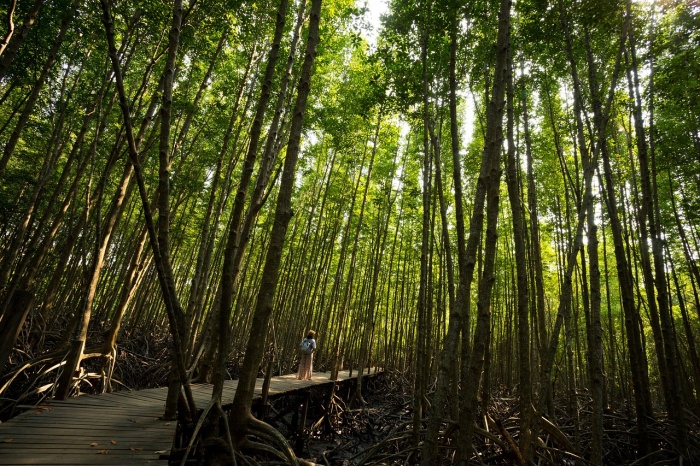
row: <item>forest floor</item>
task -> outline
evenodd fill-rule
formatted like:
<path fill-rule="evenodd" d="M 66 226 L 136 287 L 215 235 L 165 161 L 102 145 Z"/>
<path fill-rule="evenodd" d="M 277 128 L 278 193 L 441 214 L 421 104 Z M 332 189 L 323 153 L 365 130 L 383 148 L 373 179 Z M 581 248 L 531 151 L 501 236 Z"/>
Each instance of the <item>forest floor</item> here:
<path fill-rule="evenodd" d="M 421 447 L 416 447 L 412 429 L 412 383 L 401 373 L 387 373 L 380 378 L 368 378 L 363 401 L 349 400 L 347 390 L 344 396 L 335 396 L 331 407 L 324 411 L 318 407 L 310 406 L 307 427 L 302 434 L 287 427 L 292 424 L 291 419 L 274 425 L 290 440 L 298 456 L 326 466 L 401 465 L 418 461 Z M 578 393 L 574 399 L 558 399 L 556 406 L 556 425 L 541 426 L 536 457 L 538 464 L 549 465 L 584 464 L 589 452 L 591 411 L 590 398 L 587 393 Z M 493 390 L 477 434 L 473 452 L 475 464 L 494 465 L 517 464 L 514 449 L 517 444 L 519 425 L 517 394 L 509 389 L 501 388 Z M 152 335 L 130 337 L 120 344 L 114 374 L 118 383 L 134 390 L 167 385 L 170 349 L 166 340 Z M 19 407 L 42 403 L 51 395 L 53 382 L 58 378 L 55 361 L 40 362 L 18 375 L 15 370 L 31 361 L 41 361 L 41 355 L 33 355 L 28 349 L 39 346 L 27 336 L 26 352 L 19 352 L 23 359 L 13 361 L 13 368 L 0 381 L 0 422 L 17 413 Z M 633 406 L 620 405 L 607 409 L 605 414 L 604 463 L 611 465 L 638 465 L 636 424 L 632 416 Z M 654 452 L 648 464 L 678 464 L 676 460 L 674 428 L 663 416 L 649 422 Z M 444 464 L 452 463 L 458 431 L 455 424 L 447 418 L 441 427 L 449 434 L 442 437 L 440 450 Z M 80 389 L 83 393 L 99 392 L 100 358 L 87 361 Z M 700 464 L 700 418 L 688 411 L 688 434 L 692 459 Z M 228 367 L 229 376 L 237 379 L 238 365 L 234 360 Z M 50 334 L 41 337 L 49 340 L 47 346 L 60 346 L 59 340 L 52 342 Z M 425 419 L 418 441 L 424 438 Z M 8 383 L 14 372 L 15 380 Z M 448 412 L 457 412 L 455 406 Z"/>
<path fill-rule="evenodd" d="M 410 393 L 411 384 L 398 374 L 389 374 L 375 382 L 369 382 L 364 406 L 345 407 L 333 422 L 333 431 L 320 429 L 310 432 L 302 450 L 297 447 L 297 454 L 318 464 L 330 466 L 391 465 L 417 464 L 421 447 L 416 447 L 412 431 L 412 397 Z M 604 464 L 617 466 L 643 464 L 657 465 L 696 464 L 700 456 L 699 419 L 688 412 L 688 419 L 693 426 L 688 432 L 692 457 L 690 462 L 679 463 L 673 426 L 664 418 L 650 421 L 650 430 L 653 453 L 648 456 L 649 462 L 644 464 L 637 453 L 636 423 L 632 416 L 632 406 L 617 406 L 615 410 L 607 409 L 605 415 Z M 565 400 L 558 400 L 556 424 L 541 425 L 534 463 L 540 465 L 586 465 L 589 454 L 591 414 L 590 399 L 586 393 L 577 395 L 577 411 L 567 413 Z M 477 430 L 470 464 L 489 465 L 519 465 L 516 453 L 519 427 L 517 397 L 508 390 L 502 389 L 492 394 L 484 417 Z M 458 433 L 454 422 L 446 419 L 441 428 L 450 433 L 441 439 L 442 464 L 453 464 Z M 419 436 L 419 445 L 425 439 L 425 418 Z"/>

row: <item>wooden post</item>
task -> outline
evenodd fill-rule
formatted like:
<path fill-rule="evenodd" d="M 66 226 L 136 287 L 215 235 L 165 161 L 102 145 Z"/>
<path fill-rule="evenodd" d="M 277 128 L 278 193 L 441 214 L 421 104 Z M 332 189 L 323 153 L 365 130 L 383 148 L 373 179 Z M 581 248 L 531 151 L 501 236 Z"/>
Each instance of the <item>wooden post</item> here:
<path fill-rule="evenodd" d="M 308 408 L 310 397 L 309 391 L 305 391 L 303 400 L 299 410 L 300 412 L 300 421 L 298 425 L 299 426 L 295 426 L 297 431 L 297 437 L 295 443 L 294 449 L 297 454 L 301 454 L 303 450 L 304 444 L 304 431 L 308 412 Z"/>
<path fill-rule="evenodd" d="M 300 421 L 298 431 L 301 437 L 303 434 L 306 423 L 308 411 L 308 407 L 310 398 L 310 394 L 307 390 L 305 393 L 304 399 L 301 406 Z"/>
<path fill-rule="evenodd" d="M 268 396 L 271 377 L 272 370 L 272 366 L 274 361 L 274 355 L 269 361 L 266 369 L 265 376 L 262 389 L 262 396 L 260 414 L 260 419 L 264 420 L 268 414 L 270 406 L 268 400 Z"/>

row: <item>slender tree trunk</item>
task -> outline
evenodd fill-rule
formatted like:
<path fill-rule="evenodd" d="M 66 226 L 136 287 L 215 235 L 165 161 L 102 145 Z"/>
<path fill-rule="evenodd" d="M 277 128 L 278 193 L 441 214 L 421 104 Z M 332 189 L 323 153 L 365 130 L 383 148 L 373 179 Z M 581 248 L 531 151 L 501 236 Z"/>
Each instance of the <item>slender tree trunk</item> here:
<path fill-rule="evenodd" d="M 471 247 L 475 230 L 480 230 L 483 220 L 483 202 L 478 206 L 480 185 L 488 201 L 484 264 L 477 302 L 477 320 L 474 336 L 474 344 L 470 354 L 467 371 L 462 379 L 464 384 L 460 414 L 460 438 L 459 465 L 467 464 L 473 435 L 478 404 L 477 397 L 490 329 L 490 306 L 492 286 L 495 280 L 494 269 L 494 262 L 497 239 L 497 220 L 499 208 L 500 155 L 503 138 L 502 124 L 504 112 L 504 101 L 507 84 L 508 65 L 507 61 L 510 50 L 510 0 L 501 0 L 498 16 L 498 36 L 496 44 L 496 60 L 492 96 L 488 106 L 486 132 L 481 171 L 477 185 L 477 196 L 471 221 L 469 245 L 467 249 L 468 262 L 473 261 L 475 247 Z"/>
<path fill-rule="evenodd" d="M 357 366 L 358 370 L 358 375 L 356 393 L 353 397 L 357 399 L 364 405 L 365 401 L 361 394 L 364 369 L 370 359 L 371 353 L 370 354 L 371 337 L 374 332 L 374 326 L 378 288 L 379 276 L 381 268 L 381 254 L 384 250 L 388 233 L 388 226 L 391 215 L 391 208 L 393 205 L 390 189 L 387 193 L 383 204 L 386 209 L 383 225 L 380 222 L 382 215 L 378 216 L 378 226 L 376 236 L 376 248 L 372 253 L 370 258 L 369 268 L 372 273 L 370 280 L 370 288 L 367 307 L 367 315 L 365 321 L 365 327 L 361 339 L 360 349 Z M 373 147 L 373 152 L 376 152 L 378 147 L 378 139 L 384 112 L 384 105 L 380 103 L 377 125 L 374 138 Z M 370 180 L 368 177 L 366 186 L 368 186 Z"/>
<path fill-rule="evenodd" d="M 87 289 L 81 309 L 75 314 L 76 331 L 71 341 L 64 369 L 58 383 L 55 396 L 59 399 L 65 399 L 69 396 L 73 380 L 79 368 L 86 342 L 89 323 L 92 315 L 93 305 L 102 269 L 104 265 L 104 258 L 112 236 L 121 217 L 129 191 L 128 187 L 132 171 L 131 166 L 127 163 L 122 174 L 120 182 L 112 200 L 110 208 L 103 225 L 98 206 L 95 216 L 95 243 L 91 266 L 86 278 L 87 284 Z M 99 206 L 102 194 L 100 194 L 97 201 Z"/>
<path fill-rule="evenodd" d="M 215 176 L 210 189 L 209 203 L 205 217 L 202 233 L 203 241 L 197 260 L 195 278 L 198 282 L 196 288 L 193 280 L 193 294 L 197 289 L 194 299 L 201 301 L 205 299 L 206 285 L 210 279 L 212 257 L 217 229 L 211 227 L 218 224 L 224 208 L 228 194 L 227 182 L 225 180 L 220 193 L 216 193 L 221 179 L 222 168 L 230 146 L 236 148 L 240 135 L 242 124 L 237 129 L 232 143 L 231 136 L 238 117 L 240 103 L 252 65 L 254 61 L 257 44 L 254 44 L 245 71 L 241 80 L 239 90 L 219 154 Z M 199 372 L 197 382 L 209 381 L 211 370 L 215 365 L 214 361 L 219 334 L 212 331 L 218 316 L 219 302 L 217 297 L 212 307 L 213 312 L 209 312 L 203 325 L 204 329 L 198 346 L 202 349 L 192 351 L 194 355 L 203 354 L 202 362 L 198 364 Z M 238 156 L 234 155 L 226 170 L 224 179 L 229 180 L 232 172 L 238 161 Z M 190 327 L 194 327 L 202 313 L 204 302 L 199 303 L 200 308 L 194 313 L 195 321 Z M 245 114 L 251 99 L 247 98 L 241 114 Z M 200 357 L 195 357 L 192 362 L 193 366 Z"/>
<path fill-rule="evenodd" d="M 520 186 L 518 172 L 519 166 L 516 160 L 516 151 L 514 133 L 514 107 L 513 63 L 512 56 L 509 49 L 507 60 L 507 138 L 508 143 L 506 177 L 512 222 L 512 231 L 515 250 L 515 263 L 517 279 L 517 317 L 518 339 L 519 383 L 520 428 L 519 445 L 522 458 L 528 461 L 532 455 L 530 449 L 533 415 L 531 411 L 532 403 L 532 391 L 530 349 L 529 293 L 527 263 L 525 243 L 526 228 L 522 214 Z"/>
<path fill-rule="evenodd" d="M 604 279 L 606 294 L 606 302 L 608 321 L 608 345 L 609 347 L 607 360 L 609 361 L 610 367 L 608 371 L 607 384 L 609 392 L 607 407 L 610 401 L 616 399 L 616 385 L 615 381 L 617 370 L 617 360 L 615 346 L 615 337 L 616 333 L 613 318 L 609 276 L 609 272 L 607 254 L 607 237 L 604 220 L 601 226 L 603 242 Z M 601 200 L 601 204 L 605 203 L 602 199 L 604 193 L 602 179 L 599 184 Z"/>
<path fill-rule="evenodd" d="M 422 107 L 423 128 L 422 195 L 422 213 L 420 267 L 420 278 L 417 307 L 416 348 L 416 365 L 414 375 L 413 412 L 413 445 L 418 447 L 423 415 L 424 401 L 427 389 L 428 372 L 426 355 L 428 351 L 427 344 L 428 338 L 429 302 L 431 295 L 428 289 L 429 285 L 430 213 L 431 201 L 431 162 L 429 140 L 429 133 L 430 117 L 429 112 L 427 47 L 430 33 L 429 29 L 432 1 L 427 0 L 422 4 L 425 11 L 421 26 L 421 50 L 423 102 Z"/>
<path fill-rule="evenodd" d="M 109 48 L 109 54 L 113 67 L 123 116 L 125 131 L 128 143 L 128 152 L 135 174 L 140 195 L 150 242 L 160 286 L 168 316 L 174 349 L 173 358 L 178 367 L 178 374 L 184 390 L 190 416 L 194 418 L 196 411 L 196 406 L 189 386 L 187 373 L 183 358 L 181 334 L 178 328 L 178 324 L 182 310 L 176 294 L 170 264 L 165 265 L 159 249 L 158 238 L 149 205 L 148 196 L 145 187 L 138 151 L 132 128 L 130 112 L 114 40 L 114 27 L 107 0 L 101 0 L 104 24 Z M 176 10 L 173 15 L 173 28 L 179 28 L 178 12 Z"/>
<path fill-rule="evenodd" d="M 306 51 L 297 93 L 286 156 L 270 239 L 248 341 L 238 386 L 233 402 L 229 419 L 230 430 L 240 440 L 247 430 L 252 428 L 266 432 L 283 445 L 287 445 L 281 435 L 272 428 L 254 419 L 251 414 L 251 406 L 257 373 L 263 357 L 274 295 L 277 285 L 280 260 L 288 223 L 292 215 L 291 199 L 296 175 L 296 164 L 298 159 L 305 112 L 310 88 L 316 50 L 319 40 L 319 26 L 322 0 L 312 0 L 309 15 L 309 24 Z M 286 451 L 289 461 L 296 465 L 296 459 Z"/>
<path fill-rule="evenodd" d="M 59 51 L 71 23 L 75 16 L 75 3 L 73 3 L 64 14 L 60 24 L 58 33 L 52 45 L 39 77 L 34 84 L 28 98 L 23 110 L 19 117 L 14 129 L 3 149 L 2 155 L 0 158 L 0 179 L 2 179 L 4 171 L 9 161 L 20 138 L 21 133 L 29 120 L 40 93 L 51 71 L 57 60 Z M 4 75 L 2 68 L 2 64 L 0 61 L 0 80 Z M 4 56 L 2 61 L 8 58 L 10 52 Z"/>
<path fill-rule="evenodd" d="M 637 322 L 639 317 L 635 307 L 633 293 L 634 289 L 622 237 L 622 226 L 619 219 L 616 194 L 614 187 L 606 137 L 607 120 L 613 92 L 616 86 L 618 70 L 627 29 L 629 22 L 629 16 L 623 27 L 623 33 L 609 94 L 605 109 L 602 108 L 602 99 L 598 97 L 593 99 L 593 107 L 597 136 L 597 150 L 601 155 L 604 167 L 608 212 L 610 219 L 613 236 L 619 281 L 625 315 L 631 371 L 632 370 L 637 412 L 637 423 L 639 431 L 639 444 L 640 452 L 647 453 L 650 446 L 648 435 L 647 419 L 651 417 L 652 412 L 649 388 L 649 381 L 643 348 L 642 336 Z M 596 76 L 596 71 L 590 44 L 586 41 L 590 85 L 592 94 L 597 97 L 599 92 Z M 571 42 L 567 35 L 567 43 Z"/>
<path fill-rule="evenodd" d="M 647 220 L 651 239 L 654 273 L 653 280 L 647 286 L 650 308 L 655 307 L 653 288 L 655 284 L 662 335 L 663 351 L 657 346 L 658 358 L 665 358 L 665 364 L 659 364 L 660 369 L 665 368 L 667 374 L 661 374 L 662 381 L 666 380 L 667 397 L 667 408 L 676 428 L 678 447 L 682 456 L 689 458 L 687 431 L 684 413 L 684 405 L 681 391 L 676 389 L 681 383 L 679 364 L 679 356 L 675 350 L 676 340 L 668 294 L 663 247 L 663 241 L 660 231 L 660 217 L 657 213 L 659 204 L 655 202 L 656 172 L 650 169 L 649 154 L 643 117 L 641 97 L 639 93 L 640 85 L 639 81 L 634 29 L 630 26 L 628 35 L 632 65 L 628 72 L 629 94 L 634 103 L 633 110 L 637 148 L 641 178 L 643 201 L 641 216 L 642 231 L 645 232 Z M 642 250 L 648 250 L 647 238 L 643 238 L 639 245 Z M 642 263 L 649 269 L 644 275 L 651 277 L 651 265 L 648 260 Z M 631 1 L 627 1 L 627 15 L 631 17 Z M 651 164 L 653 169 L 655 165 L 652 153 Z"/>
<path fill-rule="evenodd" d="M 380 274 L 382 261 L 382 254 L 385 250 L 386 242 L 388 235 L 388 229 L 393 203 L 393 199 L 391 199 L 391 191 L 387 191 L 384 203 L 384 207 L 387 211 L 383 215 L 385 219 L 381 219 L 382 215 L 378 216 L 378 225 L 376 237 L 376 245 L 372 254 L 371 261 L 369 268 L 372 274 L 370 279 L 370 288 L 367 307 L 367 315 L 365 321 L 365 327 L 362 336 L 359 356 L 358 361 L 358 373 L 356 393 L 353 397 L 359 400 L 363 404 L 365 404 L 361 391 L 363 384 L 363 374 L 365 368 L 370 369 L 369 363 L 371 360 L 371 342 L 375 327 L 375 317 Z"/>
<path fill-rule="evenodd" d="M 342 275 L 344 269 L 345 257 L 350 238 L 354 241 L 350 255 L 350 260 L 348 274 L 345 284 L 344 294 L 340 304 L 341 308 L 338 314 L 336 329 L 337 337 L 333 351 L 334 355 L 331 370 L 331 380 L 336 380 L 343 356 L 341 352 L 343 344 L 346 320 L 352 298 L 351 293 L 355 280 L 355 271 L 359 246 L 359 239 L 363 224 L 369 189 L 377 144 L 376 139 L 381 121 L 379 119 L 375 131 L 375 137 L 368 166 L 356 229 L 354 235 L 350 235 L 351 222 L 357 194 L 362 178 L 362 169 L 364 165 L 367 149 L 363 149 L 363 159 L 357 174 L 357 180 L 354 188 L 354 192 L 344 234 L 344 242 L 341 248 L 341 260 L 338 267 L 338 273 Z M 341 280 L 337 282 L 340 286 Z"/>
<path fill-rule="evenodd" d="M 693 382 L 695 386 L 695 393 L 700 393 L 700 357 L 698 353 L 693 327 L 687 309 L 672 257 L 667 251 L 668 256 L 671 268 L 671 272 L 681 314 L 688 347 L 688 354 L 691 362 Z M 695 407 L 697 411 L 697 397 L 695 400 Z"/>
<path fill-rule="evenodd" d="M 635 306 L 633 294 L 634 288 L 627 256 L 626 257 L 621 223 L 619 217 L 617 203 L 617 197 L 614 191 L 611 166 L 607 150 L 601 151 L 603 160 L 607 198 L 607 208 L 610 219 L 617 265 L 618 279 L 620 283 L 620 288 L 625 319 L 626 334 L 635 396 L 635 402 L 637 414 L 637 423 L 639 431 L 639 446 L 641 454 L 648 454 L 651 447 L 648 430 L 648 418 L 652 418 L 652 412 L 649 388 L 649 380 L 648 371 L 643 353 L 642 337 L 638 321 L 640 317 Z"/>
<path fill-rule="evenodd" d="M 12 24 L 12 15 L 16 4 L 16 0 L 12 0 L 12 5 L 8 12 L 8 20 L 9 30 L 0 47 L 0 56 L 3 56 L 0 60 L 0 80 L 2 80 L 15 57 L 17 52 L 23 43 L 35 21 L 45 0 L 35 0 L 24 21 L 18 33 L 14 36 L 14 40 L 10 41 L 13 36 L 14 28 Z"/>
<path fill-rule="evenodd" d="M 597 226 L 595 216 L 595 204 L 591 183 L 586 183 L 584 197 L 590 200 L 586 207 L 587 235 L 587 245 L 589 272 L 586 278 L 585 262 L 582 258 L 582 284 L 584 292 L 584 308 L 587 312 L 586 316 L 588 351 L 588 364 L 593 404 L 593 411 L 591 431 L 591 463 L 595 465 L 602 465 L 603 419 L 603 368 L 600 277 Z M 597 159 L 595 154 L 591 156 L 582 146 L 582 163 L 584 170 L 591 178 L 596 169 Z M 602 105 L 599 89 L 592 84 L 592 99 L 594 108 L 600 109 Z M 602 134 L 605 130 L 605 124 L 602 118 L 602 112 L 598 112 L 595 124 Z M 589 76 L 593 77 L 595 72 L 592 68 L 592 62 L 589 58 Z M 585 42 L 589 52 L 588 34 L 586 30 Z"/>
<path fill-rule="evenodd" d="M 44 214 L 37 227 L 34 235 L 26 247 L 26 252 L 16 269 L 18 272 L 12 282 L 6 294 L 10 298 L 16 289 L 22 289 L 31 290 L 34 285 L 34 280 L 39 272 L 44 259 L 50 248 L 54 243 L 54 239 L 78 188 L 79 183 L 89 162 L 93 159 L 96 143 L 91 144 L 87 154 L 79 163 L 72 182 L 57 213 L 53 207 L 54 203 L 58 200 L 58 195 L 69 174 L 70 161 L 76 158 L 77 154 L 83 147 L 83 143 L 89 126 L 94 117 L 101 109 L 103 97 L 107 82 L 105 80 L 96 101 L 95 107 L 85 116 L 82 127 L 72 148 L 58 184 Z M 104 121 L 99 121 L 95 136 L 95 142 L 99 139 Z M 48 222 L 51 213 L 55 213 L 51 225 L 47 232 L 43 226 Z M 0 309 L 0 315 L 3 315 L 9 302 L 5 301 Z M 8 272 L 12 264 L 8 264 Z"/>
<path fill-rule="evenodd" d="M 173 320 L 171 324 L 171 331 L 174 339 L 179 340 L 183 346 L 171 356 L 175 358 L 182 358 L 181 362 L 173 361 L 173 367 L 179 370 L 178 366 L 186 367 L 187 361 L 187 354 L 185 345 L 188 333 L 186 329 L 185 316 L 179 304 L 174 305 L 177 298 L 177 291 L 172 269 L 170 235 L 170 182 L 171 154 L 170 141 L 173 85 L 183 17 L 183 0 L 174 0 L 171 26 L 168 36 L 168 45 L 166 61 L 162 77 L 162 91 L 160 113 L 159 161 L 157 203 L 158 209 L 157 240 L 161 264 L 165 272 L 168 299 L 173 300 Z M 175 394 L 179 394 L 180 388 L 177 383 L 170 383 L 169 387 L 164 416 L 166 418 L 174 418 L 177 401 Z M 176 381 L 179 379 L 174 373 L 170 380 Z M 143 209 L 150 209 L 146 204 Z M 194 408 L 190 406 L 191 413 Z"/>
<path fill-rule="evenodd" d="M 212 395 L 213 400 L 220 403 L 221 394 L 223 389 L 225 356 L 220 353 L 228 353 L 229 328 L 234 287 L 236 279 L 236 271 L 235 262 L 240 240 L 240 226 L 244 212 L 246 198 L 254 167 L 258 154 L 258 147 L 264 118 L 272 89 L 273 79 L 286 18 L 287 0 L 282 0 L 278 9 L 274 37 L 268 56 L 265 72 L 261 82 L 261 92 L 250 133 L 250 140 L 240 179 L 226 236 L 226 246 L 219 288 L 221 294 L 218 313 L 219 323 L 218 347 L 219 351 Z M 265 332 L 260 338 L 264 339 Z"/>
<path fill-rule="evenodd" d="M 7 32 L 5 36 L 0 43 L 0 56 L 2 55 L 6 48 L 13 34 L 15 29 L 14 18 L 14 14 L 17 4 L 17 0 L 11 0 L 10 5 L 7 11 Z"/>
<path fill-rule="evenodd" d="M 103 378 L 102 391 L 107 392 L 111 391 L 111 377 L 113 368 L 116 361 L 117 340 L 123 319 L 136 289 L 138 283 L 144 274 L 148 260 L 143 259 L 142 254 L 147 238 L 147 232 L 144 228 L 138 236 L 137 245 L 135 249 L 132 253 L 132 257 L 128 267 L 127 275 L 124 279 L 120 296 L 104 341 L 102 352 L 103 352 L 102 372 Z"/>

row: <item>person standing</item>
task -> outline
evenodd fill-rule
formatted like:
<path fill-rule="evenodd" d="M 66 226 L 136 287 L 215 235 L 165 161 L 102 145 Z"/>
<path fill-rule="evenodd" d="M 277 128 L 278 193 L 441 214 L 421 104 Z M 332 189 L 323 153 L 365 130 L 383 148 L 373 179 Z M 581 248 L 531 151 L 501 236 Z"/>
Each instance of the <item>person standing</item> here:
<path fill-rule="evenodd" d="M 310 380 L 313 373 L 313 355 L 316 349 L 315 331 L 311 330 L 303 340 L 300 345 L 301 357 L 297 377 L 300 380 Z"/>

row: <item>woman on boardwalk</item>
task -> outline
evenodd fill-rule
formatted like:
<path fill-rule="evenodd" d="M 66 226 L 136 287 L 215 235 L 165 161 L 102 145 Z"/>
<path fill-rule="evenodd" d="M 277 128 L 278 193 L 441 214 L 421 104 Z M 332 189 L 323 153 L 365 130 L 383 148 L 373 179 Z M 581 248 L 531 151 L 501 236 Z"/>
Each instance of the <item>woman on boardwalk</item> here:
<path fill-rule="evenodd" d="M 311 330 L 303 340 L 300 345 L 301 355 L 301 359 L 297 376 L 297 379 L 302 380 L 310 380 L 313 372 L 313 354 L 316 350 L 315 331 Z"/>

